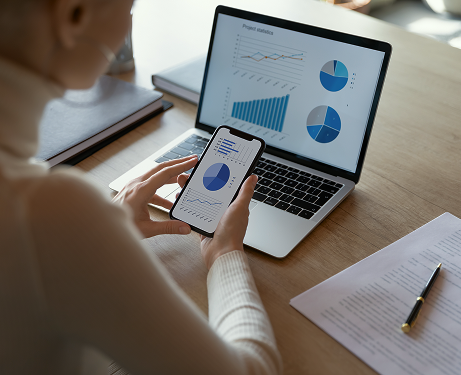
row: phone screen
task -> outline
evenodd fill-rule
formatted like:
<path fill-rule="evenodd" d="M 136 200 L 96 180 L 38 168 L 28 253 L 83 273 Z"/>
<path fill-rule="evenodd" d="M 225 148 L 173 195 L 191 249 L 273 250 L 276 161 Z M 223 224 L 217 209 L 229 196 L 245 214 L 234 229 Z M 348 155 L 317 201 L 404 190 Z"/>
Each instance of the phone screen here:
<path fill-rule="evenodd" d="M 207 235 L 212 235 L 216 229 L 220 219 L 232 201 L 244 180 L 251 172 L 265 147 L 264 141 L 258 138 L 224 126 L 216 130 L 199 162 L 179 196 L 170 212 L 170 217 L 187 223 L 200 233 Z M 246 138 L 239 137 L 239 133 L 245 134 Z"/>

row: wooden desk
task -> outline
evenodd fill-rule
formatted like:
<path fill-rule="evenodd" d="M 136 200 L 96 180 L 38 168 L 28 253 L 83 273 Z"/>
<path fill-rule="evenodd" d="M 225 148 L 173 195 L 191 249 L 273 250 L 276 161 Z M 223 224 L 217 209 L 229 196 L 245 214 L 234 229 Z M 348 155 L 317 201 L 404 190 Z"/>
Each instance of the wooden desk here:
<path fill-rule="evenodd" d="M 388 41 L 393 45 L 394 50 L 361 179 L 355 191 L 307 238 L 285 259 L 278 260 L 248 248 L 247 252 L 258 288 L 271 319 L 283 358 L 286 374 L 370 374 L 375 372 L 346 349 L 289 306 L 289 300 L 405 235 L 446 211 L 461 218 L 461 50 L 413 34 L 363 15 L 307 0 L 285 0 L 280 2 L 237 0 L 225 4 L 293 20 Z M 134 13 L 134 44 L 137 72 L 128 79 L 150 88 L 150 74 L 199 55 L 207 50 L 214 9 L 218 1 L 196 1 L 180 0 L 169 2 L 137 0 Z M 165 94 L 166 99 L 174 102 L 174 108 L 144 124 L 78 165 L 110 195 L 107 184 L 195 123 L 196 106 Z M 185 236 L 161 236 L 147 240 L 149 247 L 156 253 L 178 283 L 203 311 L 207 312 L 206 271 L 200 257 L 198 235 Z M 161 220 L 168 219 L 166 214 L 152 209 L 152 216 Z"/>

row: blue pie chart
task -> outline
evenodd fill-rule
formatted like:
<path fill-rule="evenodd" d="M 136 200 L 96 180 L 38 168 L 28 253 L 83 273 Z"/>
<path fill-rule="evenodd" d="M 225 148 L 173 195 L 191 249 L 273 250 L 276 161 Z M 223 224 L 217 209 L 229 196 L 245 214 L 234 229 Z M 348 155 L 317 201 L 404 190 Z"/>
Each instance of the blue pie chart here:
<path fill-rule="evenodd" d="M 323 105 L 315 108 L 309 113 L 307 121 L 307 130 L 312 139 L 320 143 L 329 143 L 336 139 L 340 132 L 341 128 L 341 120 L 339 114 L 331 107 Z"/>
<path fill-rule="evenodd" d="M 210 166 L 206 171 L 203 178 L 203 183 L 205 188 L 210 191 L 215 191 L 219 190 L 225 186 L 229 179 L 230 175 L 230 169 L 226 164 L 222 163 L 217 163 Z"/>
<path fill-rule="evenodd" d="M 340 91 L 347 84 L 348 80 L 348 71 L 345 65 L 341 62 L 337 60 L 331 60 L 324 65 L 321 70 L 320 75 L 320 80 L 324 88 L 329 91 L 334 92 Z"/>

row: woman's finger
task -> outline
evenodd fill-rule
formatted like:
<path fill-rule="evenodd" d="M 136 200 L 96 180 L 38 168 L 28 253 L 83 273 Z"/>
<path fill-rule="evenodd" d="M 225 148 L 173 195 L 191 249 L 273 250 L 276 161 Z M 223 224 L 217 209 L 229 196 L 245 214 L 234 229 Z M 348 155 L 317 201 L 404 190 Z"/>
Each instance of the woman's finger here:
<path fill-rule="evenodd" d="M 183 158 L 166 161 L 159 164 L 150 170 L 139 177 L 140 180 L 142 181 L 146 180 L 161 170 L 167 167 L 169 167 L 192 159 L 197 158 L 197 155 L 191 155 Z"/>
<path fill-rule="evenodd" d="M 171 209 L 173 205 L 174 204 L 170 201 L 155 194 L 150 200 L 149 203 L 166 208 L 167 209 Z"/>
<path fill-rule="evenodd" d="M 252 197 L 254 193 L 254 189 L 259 178 L 255 175 L 250 175 L 247 179 L 242 186 L 236 199 L 232 204 L 233 205 L 243 205 L 244 207 L 248 207 L 250 203 Z"/>
<path fill-rule="evenodd" d="M 181 188 L 183 188 L 188 179 L 190 175 L 188 174 L 181 174 L 177 179 L 177 183 L 179 184 Z"/>
<path fill-rule="evenodd" d="M 165 184 L 173 178 L 177 178 L 177 176 L 193 167 L 197 163 L 197 158 L 193 158 L 181 163 L 170 166 L 162 169 L 153 175 L 143 182 L 141 188 L 140 186 L 140 191 L 142 191 L 147 195 L 153 196 L 158 188 Z"/>

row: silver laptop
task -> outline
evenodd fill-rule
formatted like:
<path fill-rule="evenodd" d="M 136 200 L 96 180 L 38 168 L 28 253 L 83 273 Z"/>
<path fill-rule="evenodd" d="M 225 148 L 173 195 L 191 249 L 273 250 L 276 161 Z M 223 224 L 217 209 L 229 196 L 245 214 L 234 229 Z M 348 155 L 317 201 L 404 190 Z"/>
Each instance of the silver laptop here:
<path fill-rule="evenodd" d="M 160 162 L 194 154 L 201 154 L 215 128 L 223 123 L 263 138 L 268 145 L 254 172 L 260 177 L 250 207 L 250 218 L 244 244 L 278 258 L 284 257 L 351 193 L 359 179 L 391 52 L 391 46 L 387 43 L 292 22 L 226 7 L 219 6 L 216 10 L 195 126 L 108 185 L 117 192 L 130 180 L 146 172 Z M 161 187 L 157 193 L 173 202 L 179 188 L 178 184 Z"/>

